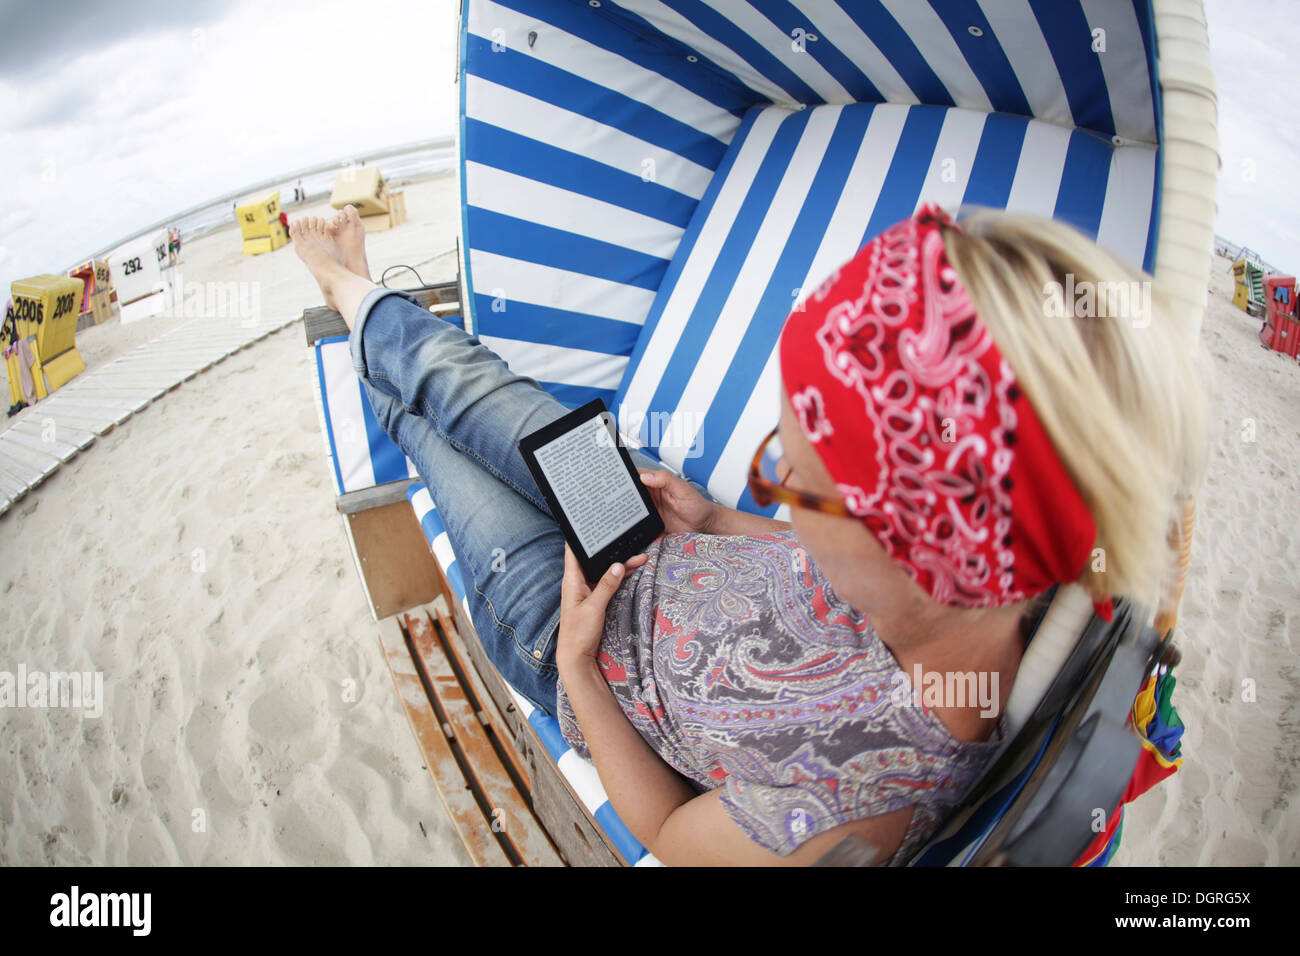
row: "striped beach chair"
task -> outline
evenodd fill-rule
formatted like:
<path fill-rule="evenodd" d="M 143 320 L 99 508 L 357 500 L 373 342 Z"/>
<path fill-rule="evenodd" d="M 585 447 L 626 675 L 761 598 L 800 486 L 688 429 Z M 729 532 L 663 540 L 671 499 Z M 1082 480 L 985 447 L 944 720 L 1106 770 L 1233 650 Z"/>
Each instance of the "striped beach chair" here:
<path fill-rule="evenodd" d="M 777 335 L 788 312 L 874 235 L 931 201 L 955 213 L 977 205 L 1034 213 L 1067 222 L 1162 282 L 1186 315 L 1202 315 L 1213 237 L 1217 117 L 1200 0 L 463 0 L 459 28 L 462 319 L 467 330 L 570 407 L 604 398 L 629 443 L 707 488 L 724 504 L 759 512 L 744 487 L 749 455 L 778 419 Z M 914 862 L 1097 862 L 1114 852 L 1073 815 L 1079 806 L 1115 808 L 1132 795 L 1130 771 L 1149 742 L 1172 764 L 1178 750 L 1152 717 L 1153 678 L 1168 676 L 1173 621 L 1123 603 L 1107 627 L 1076 586 L 1059 589 L 1035 631 L 1007 708 L 1015 735 L 981 784 Z M 488 689 L 540 775 L 544 762 L 563 769 L 563 792 L 533 793 L 534 810 L 569 861 L 599 862 L 569 847 L 556 832 L 594 822 L 608 862 L 654 862 L 620 833 L 592 773 L 522 701 Z M 436 558 L 454 650 L 462 640 L 485 683 L 491 683 L 463 604 L 465 586 L 426 491 L 405 490 Z M 1133 699 L 1146 686 L 1141 718 Z"/>

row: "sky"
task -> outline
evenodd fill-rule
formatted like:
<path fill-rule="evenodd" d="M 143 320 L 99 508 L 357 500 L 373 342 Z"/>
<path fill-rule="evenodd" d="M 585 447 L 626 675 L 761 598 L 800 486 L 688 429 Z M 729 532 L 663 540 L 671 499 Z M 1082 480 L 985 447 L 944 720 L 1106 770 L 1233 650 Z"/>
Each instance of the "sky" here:
<path fill-rule="evenodd" d="M 0 0 L 0 292 L 14 279 L 61 269 L 126 235 L 200 202 L 294 169 L 393 145 L 454 134 L 457 106 L 455 34 L 458 0 L 66 0 Z M 1219 104 L 1220 155 L 1217 234 L 1250 247 L 1280 269 L 1300 270 L 1300 133 L 1290 101 L 1300 87 L 1300 60 L 1288 38 L 1300 18 L 1300 0 L 1205 0 Z"/>
<path fill-rule="evenodd" d="M 0 289 L 6 298 L 10 280 L 62 269 L 128 234 L 188 207 L 287 171 L 384 147 L 454 135 L 457 113 L 455 0 L 310 0 L 169 0 L 0 0 Z"/>

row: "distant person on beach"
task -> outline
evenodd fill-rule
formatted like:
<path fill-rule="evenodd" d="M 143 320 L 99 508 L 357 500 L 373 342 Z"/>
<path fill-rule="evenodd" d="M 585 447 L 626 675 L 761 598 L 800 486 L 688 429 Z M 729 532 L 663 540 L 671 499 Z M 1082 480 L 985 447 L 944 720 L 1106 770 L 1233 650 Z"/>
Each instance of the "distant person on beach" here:
<path fill-rule="evenodd" d="M 170 264 L 175 265 L 178 261 L 180 249 L 180 237 L 178 228 L 174 227 L 169 230 L 168 237 L 168 255 Z"/>
<path fill-rule="evenodd" d="M 302 181 L 298 180 L 295 190 L 295 202 L 302 202 L 306 200 L 305 191 L 302 186 Z"/>
<path fill-rule="evenodd" d="M 1007 734 L 1005 708 L 1034 621 L 1054 585 L 1078 583 L 1106 619 L 1114 596 L 1155 607 L 1175 566 L 1169 535 L 1178 525 L 1177 494 L 1194 490 L 1203 467 L 1205 410 L 1193 337 L 1159 289 L 1146 322 L 1047 314 L 1044 286 L 1067 280 L 1142 282 L 1144 276 L 1064 224 L 1023 216 L 987 213 L 957 225 L 936 206 L 927 206 L 870 241 L 788 316 L 778 339 L 780 423 L 754 456 L 778 436 L 784 452 L 773 475 L 752 474 L 748 487 L 758 505 L 787 504 L 790 523 L 734 510 L 631 449 L 667 531 L 641 554 L 615 565 L 590 588 L 517 449 L 517 441 L 570 410 L 472 336 L 370 279 L 364 228 L 354 208 L 292 223 L 294 247 L 349 328 L 352 362 L 380 425 L 414 462 L 441 516 L 466 583 L 474 627 L 500 674 L 541 709 L 558 717 L 565 742 L 593 762 L 615 811 L 634 836 L 665 864 L 811 864 L 851 835 L 869 844 L 878 863 L 906 864 L 978 779 Z M 989 677 L 993 701 L 918 700 L 915 678 Z"/>

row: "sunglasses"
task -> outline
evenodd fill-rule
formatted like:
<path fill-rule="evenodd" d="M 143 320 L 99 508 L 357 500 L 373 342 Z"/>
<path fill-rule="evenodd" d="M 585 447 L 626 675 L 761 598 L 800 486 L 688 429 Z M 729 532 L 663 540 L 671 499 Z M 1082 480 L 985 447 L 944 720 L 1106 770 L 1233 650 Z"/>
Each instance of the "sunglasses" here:
<path fill-rule="evenodd" d="M 748 479 L 748 488 L 758 507 L 766 507 L 774 503 L 787 505 L 837 516 L 856 518 L 842 499 L 836 499 L 785 487 L 785 481 L 789 479 L 790 471 L 778 481 L 774 481 L 763 474 L 764 454 L 768 446 L 778 434 L 778 428 L 774 428 L 760 445 L 751 463 Z"/>

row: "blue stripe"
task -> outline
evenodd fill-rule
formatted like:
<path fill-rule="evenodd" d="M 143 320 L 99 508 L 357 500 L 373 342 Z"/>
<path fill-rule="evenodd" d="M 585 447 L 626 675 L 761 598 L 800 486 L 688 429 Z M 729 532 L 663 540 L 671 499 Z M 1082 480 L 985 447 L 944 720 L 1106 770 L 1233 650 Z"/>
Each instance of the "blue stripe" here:
<path fill-rule="evenodd" d="M 634 864 L 647 854 L 646 850 L 621 820 L 608 800 L 593 815 L 605 834 L 628 863 Z"/>
<path fill-rule="evenodd" d="M 368 392 L 357 379 L 357 386 L 363 397 L 361 406 L 370 461 L 376 485 L 407 478 L 408 472 L 405 454 L 379 424 L 373 410 Z"/>
<path fill-rule="evenodd" d="M 609 4 L 594 9 L 585 5 L 557 3 L 552 0 L 497 0 L 501 5 L 556 27 L 662 76 L 739 118 L 754 101 L 753 93 L 736 77 L 712 64 L 693 50 L 665 35 L 638 15 Z M 692 64 L 687 59 L 687 55 L 696 55 L 700 62 Z"/>
<path fill-rule="evenodd" d="M 1109 138 L 1116 132 L 1106 84 L 1097 53 L 1093 52 L 1091 29 L 1079 3 L 1064 4 L 1057 0 L 1028 0 L 1051 53 L 1065 90 L 1075 125 L 1104 134 Z"/>
<path fill-rule="evenodd" d="M 842 51 L 832 44 L 826 32 L 813 22 L 808 13 L 800 10 L 787 0 L 750 0 L 750 5 L 758 10 L 793 42 L 795 28 L 801 28 L 817 36 L 816 40 L 805 40 L 804 50 L 858 102 L 884 103 L 885 97 L 865 73 Z"/>
<path fill-rule="evenodd" d="M 1160 87 L 1156 69 L 1155 39 L 1152 24 L 1153 15 L 1150 0 L 1132 0 L 1142 36 L 1147 61 L 1155 121 L 1156 138 L 1159 145 L 1155 158 L 1155 176 L 1153 186 L 1153 195 L 1147 241 L 1143 262 L 1143 269 L 1150 274 L 1154 273 L 1159 232 L 1162 194 L 1163 107 Z"/>
<path fill-rule="evenodd" d="M 730 21 L 698 0 L 660 0 L 667 6 L 673 9 L 695 25 L 702 34 L 719 42 L 734 52 L 768 80 L 779 87 L 796 103 L 821 104 L 826 101 L 761 43 Z"/>
<path fill-rule="evenodd" d="M 617 417 L 633 376 L 653 336 L 666 304 L 668 295 L 676 285 L 686 262 L 690 259 L 704 224 L 712 210 L 718 196 L 746 142 L 756 120 L 761 113 L 761 107 L 749 111 L 742 122 L 723 161 L 712 178 L 685 233 L 682 238 L 657 290 L 657 294 L 619 385 L 611 409 Z"/>
<path fill-rule="evenodd" d="M 1029 121 L 1027 117 L 993 113 L 987 116 L 967 187 L 963 197 L 963 204 L 999 209 L 1005 209 L 1017 170 Z"/>
<path fill-rule="evenodd" d="M 534 709 L 527 719 L 534 728 L 553 761 L 557 761 L 567 752 L 571 749 L 563 737 L 558 721 L 552 716 L 539 709 Z"/>
<path fill-rule="evenodd" d="M 1032 116 L 1032 110 L 1022 87 L 993 29 L 978 6 L 965 0 L 929 0 L 930 5 L 947 27 L 967 63 L 985 91 L 994 111 Z M 982 36 L 976 38 L 968 31 L 972 25 L 982 30 Z"/>
<path fill-rule="evenodd" d="M 945 109 L 925 106 L 915 106 L 910 108 L 896 147 L 877 202 L 859 246 L 860 247 L 886 229 L 912 215 L 931 164 L 946 114 Z"/>
<path fill-rule="evenodd" d="M 474 75 L 552 104 L 664 148 L 709 169 L 717 167 L 727 147 L 721 141 L 630 97 L 551 65 L 535 57 L 508 49 L 493 53 L 490 40 L 469 34 L 469 71 Z"/>
<path fill-rule="evenodd" d="M 470 248 L 655 291 L 659 288 L 669 261 L 587 236 L 535 223 L 470 205 L 467 215 Z"/>
<path fill-rule="evenodd" d="M 614 390 L 582 385 L 544 381 L 538 381 L 539 385 L 555 398 L 570 409 L 580 407 L 588 402 L 598 398 L 604 402 L 607 408 L 611 407 L 615 394 Z"/>
<path fill-rule="evenodd" d="M 1076 129 L 1071 134 L 1053 218 L 1069 223 L 1095 240 L 1099 230 L 1113 153 L 1110 143 L 1093 134 Z"/>
<path fill-rule="evenodd" d="M 609 203 L 685 229 L 699 200 L 652 181 L 646 181 L 639 172 L 635 174 L 468 117 L 465 124 L 468 138 L 466 159 Z"/>
<path fill-rule="evenodd" d="M 856 0 L 852 4 L 846 5 L 844 11 L 872 41 L 894 68 L 922 104 L 948 106 L 956 105 L 951 95 L 912 41 L 910 37 L 878 0 Z"/>
<path fill-rule="evenodd" d="M 331 458 L 334 470 L 338 494 L 344 494 L 344 485 L 338 461 L 338 452 L 334 440 L 333 429 L 323 369 L 323 363 L 321 355 L 321 345 L 331 341 L 338 341 L 338 337 L 330 340 L 323 339 L 318 341 L 315 348 L 319 387 L 322 403 Z"/>
<path fill-rule="evenodd" d="M 811 112 L 806 110 L 790 114 L 781 121 L 775 136 L 756 173 L 735 220 L 726 235 L 713 268 L 691 312 L 650 402 L 647 412 L 676 410 L 686 384 L 696 367 L 749 251 L 752 247 L 807 125 Z M 639 442 L 658 449 L 659 445 L 651 442 L 647 427 L 638 438 Z M 688 459 L 693 466 L 698 466 L 698 460 Z"/>
<path fill-rule="evenodd" d="M 504 311 L 493 311 L 494 296 L 484 293 L 475 295 L 481 318 L 479 334 L 535 343 L 575 348 L 615 355 L 629 355 L 642 329 L 642 325 L 593 315 L 514 301 L 506 302 Z"/>
<path fill-rule="evenodd" d="M 841 197 L 875 106 L 863 104 L 843 108 L 812 181 L 812 186 L 787 237 L 763 295 L 723 375 L 722 381 L 707 415 L 706 433 L 700 439 L 701 457 L 685 460 L 683 468 L 689 476 L 708 486 L 728 436 L 733 433 L 745 408 L 750 404 L 763 367 L 767 363 L 793 305 L 793 289 L 803 282 Z M 770 396 L 775 410 L 777 395 Z"/>
<path fill-rule="evenodd" d="M 458 562 L 453 561 L 451 565 L 444 569 L 444 573 L 455 595 L 459 599 L 463 599 L 466 595 L 466 589 L 458 566 Z"/>

